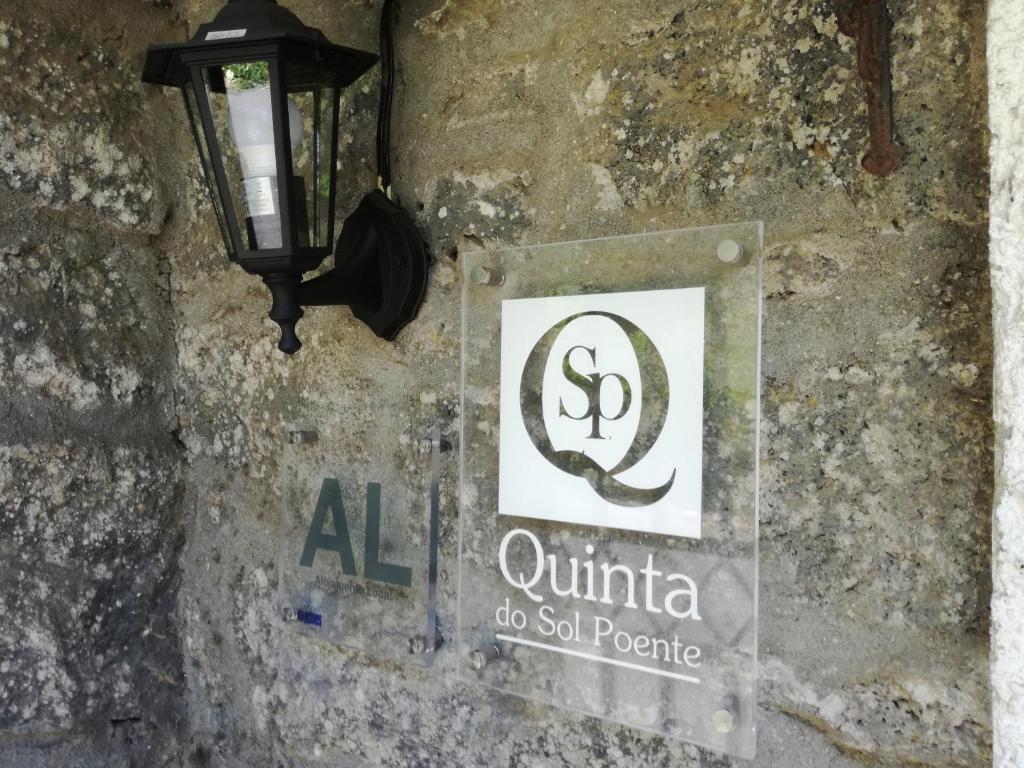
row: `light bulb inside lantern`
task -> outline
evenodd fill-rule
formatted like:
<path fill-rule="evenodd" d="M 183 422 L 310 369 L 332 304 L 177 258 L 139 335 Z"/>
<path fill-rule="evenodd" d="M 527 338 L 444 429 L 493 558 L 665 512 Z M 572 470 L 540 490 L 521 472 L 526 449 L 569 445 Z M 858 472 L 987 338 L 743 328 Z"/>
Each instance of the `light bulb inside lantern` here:
<path fill-rule="evenodd" d="M 282 244 L 281 217 L 279 207 L 277 168 L 271 92 L 268 86 L 228 92 L 230 133 L 238 151 L 241 166 L 245 215 L 251 225 L 256 249 L 280 248 Z M 303 137 L 303 123 L 300 110 L 289 97 L 287 101 L 290 142 L 293 152 Z"/>

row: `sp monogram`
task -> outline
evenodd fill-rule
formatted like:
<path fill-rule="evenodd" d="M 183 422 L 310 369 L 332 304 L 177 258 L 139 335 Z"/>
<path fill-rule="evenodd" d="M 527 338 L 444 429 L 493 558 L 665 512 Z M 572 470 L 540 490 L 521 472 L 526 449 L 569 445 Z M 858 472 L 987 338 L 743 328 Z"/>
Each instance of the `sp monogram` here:
<path fill-rule="evenodd" d="M 613 421 L 621 419 L 628 411 L 632 403 L 632 394 L 628 380 L 619 373 L 602 374 L 598 372 L 583 375 L 572 367 L 570 357 L 575 350 L 583 350 L 588 352 L 593 364 L 597 366 L 597 349 L 578 345 L 568 350 L 562 361 L 562 370 L 566 379 L 585 393 L 588 400 L 588 409 L 582 416 L 572 416 L 565 407 L 564 403 L 560 398 L 559 409 L 560 415 L 575 420 L 592 419 L 592 429 L 589 439 L 601 439 L 600 425 L 601 419 Z M 613 416 L 606 415 L 602 409 L 602 385 L 605 378 L 615 379 L 621 388 L 622 396 L 622 403 L 617 414 Z"/>
<path fill-rule="evenodd" d="M 669 399 L 668 375 L 663 359 L 651 339 L 636 325 L 622 316 L 609 312 L 592 311 L 574 314 L 557 323 L 542 336 L 529 354 L 523 369 L 520 390 L 520 409 L 530 440 L 545 459 L 560 470 L 585 480 L 601 498 L 620 506 L 645 506 L 657 502 L 672 488 L 676 474 L 675 468 L 664 483 L 654 488 L 635 488 L 616 478 L 645 458 L 657 441 L 665 422 Z M 616 323 L 627 336 L 637 361 L 641 376 L 639 425 L 630 447 L 616 466 L 606 470 L 582 449 L 555 450 L 543 414 L 544 373 L 555 343 L 565 328 L 575 320 L 589 316 L 605 317 Z M 614 372 L 601 372 L 598 366 L 598 349 L 596 344 L 574 346 L 562 357 L 561 368 L 564 378 L 586 395 L 588 407 L 583 413 L 571 413 L 563 400 L 559 399 L 559 416 L 579 421 L 590 420 L 591 430 L 587 439 L 602 439 L 602 421 L 618 421 L 629 411 L 634 401 L 633 389 L 624 375 Z M 622 402 L 615 414 L 602 410 L 603 383 L 610 378 L 621 388 Z M 588 374 L 573 367 L 569 357 L 577 350 L 585 351 L 596 369 Z"/>

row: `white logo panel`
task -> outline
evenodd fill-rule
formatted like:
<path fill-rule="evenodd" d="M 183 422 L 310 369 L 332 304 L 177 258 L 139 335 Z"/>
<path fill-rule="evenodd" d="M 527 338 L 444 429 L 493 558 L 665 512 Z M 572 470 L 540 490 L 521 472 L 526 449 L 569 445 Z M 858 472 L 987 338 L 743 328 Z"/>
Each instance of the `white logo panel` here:
<path fill-rule="evenodd" d="M 502 303 L 499 498 L 499 514 L 696 538 L 701 537 L 701 498 L 704 322 L 704 288 L 690 288 L 608 294 L 507 300 Z"/>

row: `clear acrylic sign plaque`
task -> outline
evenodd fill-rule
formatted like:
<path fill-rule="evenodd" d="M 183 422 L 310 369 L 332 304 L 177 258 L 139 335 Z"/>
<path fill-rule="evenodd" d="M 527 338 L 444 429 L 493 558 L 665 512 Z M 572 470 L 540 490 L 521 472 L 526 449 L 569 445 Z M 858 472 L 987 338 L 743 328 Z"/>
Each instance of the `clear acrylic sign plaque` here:
<path fill-rule="evenodd" d="M 762 227 L 754 223 L 466 254 L 464 266 L 459 635 L 459 675 L 480 684 L 747 758 L 754 756 L 757 673 L 757 499 Z"/>
<path fill-rule="evenodd" d="M 358 452 L 352 449 L 351 435 L 299 428 L 288 431 L 282 468 L 283 495 L 280 540 L 278 603 L 280 620 L 295 631 L 380 658 L 429 666 L 443 640 L 436 616 L 437 545 L 440 450 L 445 444 L 436 429 L 399 440 L 399 431 L 382 428 L 370 439 L 361 440 Z M 394 434 L 393 441 L 379 439 Z"/>

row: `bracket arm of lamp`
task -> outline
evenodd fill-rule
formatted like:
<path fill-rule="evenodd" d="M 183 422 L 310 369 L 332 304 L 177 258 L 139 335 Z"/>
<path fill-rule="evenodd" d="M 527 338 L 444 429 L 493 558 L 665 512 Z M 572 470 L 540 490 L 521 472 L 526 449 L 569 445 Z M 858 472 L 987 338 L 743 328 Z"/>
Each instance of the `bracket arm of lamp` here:
<path fill-rule="evenodd" d="M 325 273 L 305 281 L 291 273 L 266 274 L 263 278 L 272 295 L 273 303 L 269 316 L 282 328 L 278 349 L 292 355 L 302 347 L 294 328 L 304 314 L 303 307 L 348 305 L 355 317 L 370 327 L 378 337 L 392 341 L 402 328 L 415 318 L 426 287 L 429 257 L 409 215 L 378 189 L 364 197 L 359 206 L 346 218 L 335 251 L 334 267 Z"/>

